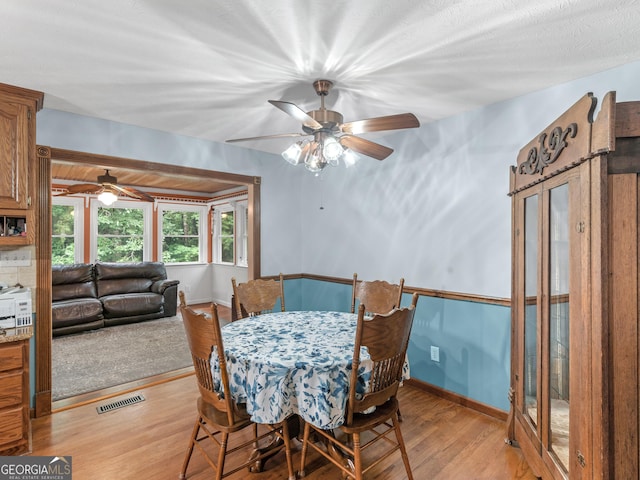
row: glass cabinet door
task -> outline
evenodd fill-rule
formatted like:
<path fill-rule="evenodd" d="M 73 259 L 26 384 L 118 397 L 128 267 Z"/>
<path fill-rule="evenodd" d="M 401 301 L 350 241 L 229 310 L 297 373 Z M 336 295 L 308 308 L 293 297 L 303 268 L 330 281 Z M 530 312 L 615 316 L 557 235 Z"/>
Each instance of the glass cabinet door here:
<path fill-rule="evenodd" d="M 568 472 L 569 462 L 569 359 L 570 355 L 569 332 L 569 205 L 569 185 L 565 184 L 549 190 L 549 271 L 548 282 L 549 300 L 548 329 L 549 345 L 547 354 L 549 411 L 549 449 Z"/>
<path fill-rule="evenodd" d="M 538 425 L 538 381 L 538 307 L 537 303 L 538 299 L 538 209 L 538 195 L 526 197 L 524 207 L 525 224 L 524 233 L 524 261 L 525 265 L 524 280 L 525 303 L 524 308 L 524 396 L 525 412 L 534 426 Z"/>
<path fill-rule="evenodd" d="M 569 178 L 569 183 L 556 182 L 548 188 L 543 187 L 523 199 L 522 246 L 520 257 L 523 266 L 521 290 L 525 295 L 519 299 L 521 332 L 523 336 L 520 369 L 523 379 L 521 390 L 522 399 L 521 410 L 531 430 L 529 434 L 537 448 L 542 448 L 565 475 L 569 473 L 569 431 L 570 355 L 569 330 L 570 230 L 570 192 L 577 192 L 578 185 Z"/>

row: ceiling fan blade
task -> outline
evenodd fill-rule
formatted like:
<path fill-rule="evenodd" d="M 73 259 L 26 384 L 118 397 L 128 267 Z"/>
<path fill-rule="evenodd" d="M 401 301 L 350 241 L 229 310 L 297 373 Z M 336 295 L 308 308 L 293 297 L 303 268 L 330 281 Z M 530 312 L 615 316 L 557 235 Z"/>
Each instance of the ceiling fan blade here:
<path fill-rule="evenodd" d="M 288 133 L 284 134 L 278 134 L 262 136 L 250 137 L 233 139 L 229 139 L 224 142 L 229 143 L 248 141 L 256 140 L 271 139 L 279 138 L 294 137 L 307 136 L 310 134 L 300 133 Z"/>
<path fill-rule="evenodd" d="M 102 190 L 103 186 L 98 184 L 76 184 L 74 185 L 70 185 L 66 187 L 67 191 L 65 194 L 90 193 L 96 193 L 101 190 Z"/>
<path fill-rule="evenodd" d="M 115 184 L 111 184 L 110 187 L 126 195 L 145 201 L 154 202 L 155 200 L 154 198 L 146 193 L 131 187 L 123 187 Z"/>
<path fill-rule="evenodd" d="M 400 114 L 348 122 L 341 125 L 341 131 L 347 134 L 357 134 L 371 132 L 390 130 L 411 128 L 415 128 L 420 126 L 418 119 L 411 113 Z"/>
<path fill-rule="evenodd" d="M 322 124 L 321 124 L 293 103 L 284 101 L 268 100 L 269 103 L 280 109 L 289 115 L 293 117 L 302 123 L 306 127 L 313 129 L 318 129 L 323 128 Z"/>
<path fill-rule="evenodd" d="M 393 149 L 357 136 L 346 135 L 339 138 L 340 144 L 356 152 L 379 160 L 383 160 L 393 152 Z"/>

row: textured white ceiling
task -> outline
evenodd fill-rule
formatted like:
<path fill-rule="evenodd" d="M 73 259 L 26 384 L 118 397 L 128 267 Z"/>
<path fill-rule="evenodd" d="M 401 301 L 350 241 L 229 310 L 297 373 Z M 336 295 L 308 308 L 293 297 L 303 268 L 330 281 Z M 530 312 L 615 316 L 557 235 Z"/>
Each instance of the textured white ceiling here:
<path fill-rule="evenodd" d="M 640 3 L 635 0 L 339 0 L 321 2 L 312 0 L 4 0 L 0 9 L 0 82 L 44 91 L 46 107 L 217 141 L 231 138 L 300 131 L 299 123 L 266 102 L 270 99 L 292 101 L 307 111 L 320 107 L 311 83 L 318 78 L 328 78 L 336 84 L 325 105 L 342 113 L 346 121 L 405 112 L 413 112 L 422 124 L 640 59 Z M 239 144 L 246 147 L 275 152 L 281 149 L 280 139 Z"/>

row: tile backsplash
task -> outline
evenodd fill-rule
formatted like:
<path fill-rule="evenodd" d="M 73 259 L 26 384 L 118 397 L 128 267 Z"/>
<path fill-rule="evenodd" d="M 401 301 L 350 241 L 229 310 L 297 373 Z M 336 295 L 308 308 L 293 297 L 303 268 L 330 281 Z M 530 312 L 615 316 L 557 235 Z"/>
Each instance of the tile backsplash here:
<path fill-rule="evenodd" d="M 0 250 L 5 251 L 30 250 L 30 265 L 26 266 L 6 266 L 0 265 L 0 282 L 9 286 L 14 286 L 18 284 L 31 289 L 32 299 L 32 303 L 34 310 L 36 304 L 35 300 L 36 280 L 36 275 L 37 269 L 36 264 L 35 245 L 28 245 L 30 246 L 12 247 L 0 247 Z"/>

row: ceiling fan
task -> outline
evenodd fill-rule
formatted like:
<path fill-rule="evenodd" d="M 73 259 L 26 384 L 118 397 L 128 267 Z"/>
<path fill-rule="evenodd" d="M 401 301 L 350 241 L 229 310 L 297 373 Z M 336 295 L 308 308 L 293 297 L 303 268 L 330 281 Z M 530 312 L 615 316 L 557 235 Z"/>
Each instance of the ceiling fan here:
<path fill-rule="evenodd" d="M 308 157 L 315 151 L 322 153 L 319 163 L 314 165 L 316 169 L 308 168 L 313 171 L 318 171 L 328 164 L 337 164 L 336 155 L 340 156 L 346 148 L 353 151 L 382 161 L 392 153 L 393 149 L 357 136 L 358 134 L 399 129 L 415 128 L 420 126 L 418 119 L 411 113 L 406 113 L 367 119 L 343 123 L 343 115 L 338 112 L 325 109 L 324 100 L 334 84 L 330 80 L 319 79 L 312 84 L 316 92 L 321 98 L 321 104 L 320 109 L 306 112 L 296 105 L 290 102 L 278 100 L 268 100 L 271 104 L 302 123 L 303 133 L 288 133 L 244 138 L 230 139 L 226 142 L 238 142 L 276 138 L 313 136 L 313 140 L 309 142 L 298 142 L 291 147 L 298 145 L 295 158 L 287 158 L 288 149 L 283 154 L 284 158 L 295 164 L 303 162 L 309 167 Z"/>
<path fill-rule="evenodd" d="M 117 194 L 120 193 L 139 200 L 152 202 L 156 199 L 146 193 L 131 187 L 121 186 L 117 184 L 117 177 L 110 175 L 109 170 L 105 168 L 105 175 L 99 175 L 97 178 L 97 183 L 81 184 L 70 185 L 66 187 L 66 191 L 56 196 L 61 196 L 80 193 L 91 194 L 99 194 L 99 197 L 105 193 L 107 197 L 111 197 L 112 202 L 108 203 L 101 199 L 104 203 L 109 205 L 117 199 Z"/>

